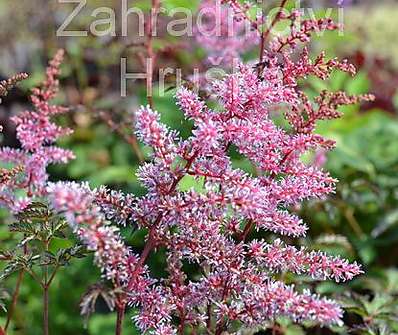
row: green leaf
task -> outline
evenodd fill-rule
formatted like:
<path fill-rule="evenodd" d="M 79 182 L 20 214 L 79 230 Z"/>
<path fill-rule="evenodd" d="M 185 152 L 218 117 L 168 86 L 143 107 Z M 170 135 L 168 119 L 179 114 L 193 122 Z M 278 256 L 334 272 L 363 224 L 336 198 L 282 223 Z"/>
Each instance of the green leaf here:
<path fill-rule="evenodd" d="M 107 305 L 110 311 L 114 310 L 116 298 L 115 292 L 101 283 L 97 283 L 89 287 L 87 291 L 82 298 L 80 305 L 81 309 L 81 313 L 84 317 L 86 326 L 87 327 L 89 317 L 94 313 L 98 298 L 102 298 Z"/>
<path fill-rule="evenodd" d="M 0 273 L 0 281 L 3 281 L 14 273 L 26 267 L 26 263 L 21 261 L 20 259 L 16 258 L 9 262 L 8 262 L 4 268 Z"/>
<path fill-rule="evenodd" d="M 56 256 L 55 256 L 57 264 L 64 266 L 68 265 L 69 263 L 72 258 L 82 258 L 86 257 L 87 253 L 87 251 L 85 247 L 81 245 L 77 245 L 70 248 L 65 249 L 61 249 L 58 251 Z"/>
<path fill-rule="evenodd" d="M 39 266 L 44 266 L 55 265 L 57 262 L 56 256 L 51 252 L 49 251 L 44 251 L 40 256 L 40 261 Z"/>

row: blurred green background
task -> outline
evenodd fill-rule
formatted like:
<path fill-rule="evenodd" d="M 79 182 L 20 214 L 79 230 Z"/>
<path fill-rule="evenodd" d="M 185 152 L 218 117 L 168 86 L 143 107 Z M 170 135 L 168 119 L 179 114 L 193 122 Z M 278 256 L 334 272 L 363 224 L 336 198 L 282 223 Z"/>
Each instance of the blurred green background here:
<path fill-rule="evenodd" d="M 309 238 L 296 243 L 343 256 L 362 263 L 367 274 L 349 284 L 316 283 L 305 278 L 286 276 L 286 280 L 336 298 L 347 307 L 346 326 L 329 330 L 308 326 L 300 327 L 278 319 L 282 334 L 347 334 L 349 328 L 355 334 L 398 334 L 397 307 L 398 281 L 397 259 L 398 255 L 398 50 L 398 5 L 396 1 L 350 1 L 344 8 L 344 34 L 327 33 L 312 44 L 312 51 L 326 50 L 328 57 L 346 57 L 358 67 L 358 75 L 353 78 L 341 73 L 334 73 L 328 83 L 309 78 L 305 83 L 306 92 L 314 95 L 322 89 L 345 90 L 350 94 L 371 93 L 377 95 L 374 102 L 344 109 L 344 118 L 319 124 L 318 132 L 337 141 L 337 148 L 325 157 L 320 152 L 318 157 L 339 181 L 336 193 L 326 199 L 308 202 L 296 209 L 310 226 Z M 28 106 L 28 92 L 42 79 L 46 62 L 59 47 L 65 48 L 67 56 L 64 64 L 59 102 L 71 107 L 71 112 L 59 121 L 73 127 L 76 133 L 60 143 L 76 152 L 77 159 L 66 166 L 57 166 L 50 169 L 51 179 L 88 180 L 93 187 L 105 184 L 112 188 L 139 194 L 144 192 L 134 176 L 139 163 L 137 153 L 123 137 L 131 131 L 134 112 L 140 104 L 146 104 L 145 82 L 129 82 L 127 98 L 120 97 L 120 59 L 127 56 L 129 72 L 143 72 L 136 56 L 140 49 L 133 18 L 128 37 L 115 36 L 59 37 L 55 32 L 75 6 L 51 0 L 0 0 L 0 76 L 5 78 L 23 70 L 31 76 L 8 96 L 0 107 L 0 121 L 5 127 L 2 140 L 3 145 L 17 146 L 14 129 L 9 118 Z M 86 324 L 80 315 L 79 302 L 89 286 L 98 282 L 100 273 L 89 258 L 74 261 L 57 276 L 50 292 L 50 333 L 59 335 L 74 334 L 113 335 L 115 314 L 109 312 L 104 300 L 97 300 L 97 311 Z M 192 74 L 193 68 L 202 63 L 205 52 L 189 38 L 173 38 L 165 34 L 155 40 L 155 48 L 159 54 L 158 66 L 181 67 L 184 79 Z M 27 275 L 21 289 L 21 295 L 9 335 L 41 334 L 41 316 L 42 306 L 40 288 Z M 167 85 L 169 89 L 164 96 L 155 96 L 155 104 L 165 122 L 187 136 L 190 130 L 174 103 L 174 77 L 169 77 Z M 69 28 L 87 30 L 93 19 L 91 15 L 94 9 L 103 6 L 114 8 L 118 18 L 121 6 L 118 0 L 99 1 L 89 0 L 80 14 L 74 19 Z M 13 245 L 14 239 L 8 228 L 11 219 L 3 212 L 0 227 L 0 250 Z M 338 18 L 339 12 L 332 1 L 303 1 L 303 6 L 314 6 L 317 15 L 325 15 L 325 8 L 333 8 L 332 15 Z M 14 276 L 0 284 L 0 300 L 7 306 L 16 280 Z M 162 5 L 169 9 L 184 5 L 193 10 L 199 1 L 164 0 Z M 143 235 L 126 230 L 126 238 L 132 246 L 141 248 Z M 162 272 L 162 256 L 154 255 L 150 260 L 152 272 Z M 129 5 L 148 10 L 150 1 L 130 1 Z M 125 321 L 125 334 L 137 334 L 131 322 Z M 236 155 L 233 163 L 245 169 L 251 169 Z M 119 134 L 106 123 L 110 118 L 118 126 Z M 5 321 L 5 314 L 0 309 L 0 325 Z M 188 179 L 183 187 L 193 186 Z M 142 147 L 145 156 L 147 149 Z"/>

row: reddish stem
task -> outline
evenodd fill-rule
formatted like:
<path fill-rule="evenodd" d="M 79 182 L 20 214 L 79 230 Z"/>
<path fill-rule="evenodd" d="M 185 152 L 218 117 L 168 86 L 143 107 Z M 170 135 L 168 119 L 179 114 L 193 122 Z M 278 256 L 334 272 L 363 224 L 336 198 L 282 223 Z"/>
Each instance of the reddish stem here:
<path fill-rule="evenodd" d="M 217 323 L 216 328 L 215 335 L 221 335 L 226 325 L 226 321 L 225 319 L 223 320 L 219 320 Z M 222 301 L 224 302 L 226 301 L 229 288 L 229 282 L 230 278 L 228 276 L 225 282 L 223 291 L 222 296 Z"/>
<path fill-rule="evenodd" d="M 184 334 L 185 324 L 185 313 L 183 309 L 181 309 L 180 312 L 180 324 L 178 328 L 178 333 L 179 335 L 183 335 Z"/>
<path fill-rule="evenodd" d="M 263 63 L 265 50 L 265 42 L 268 37 L 273 29 L 280 19 L 280 17 L 287 3 L 287 0 L 282 0 L 281 4 L 280 4 L 278 13 L 276 15 L 267 30 L 262 33 L 261 36 L 260 47 L 259 64 Z"/>
<path fill-rule="evenodd" d="M 118 306 L 117 309 L 117 318 L 116 322 L 115 335 L 120 335 L 122 334 L 124 317 L 125 317 L 125 308 L 124 303 L 122 306 Z"/>
<path fill-rule="evenodd" d="M 143 266 L 151 251 L 156 245 L 154 232 L 155 230 L 154 231 L 155 224 L 151 229 L 149 233 L 149 235 L 147 243 L 146 243 L 143 251 L 140 256 L 140 258 L 138 264 L 138 268 Z M 155 222 L 160 222 L 160 220 L 156 220 Z"/>
<path fill-rule="evenodd" d="M 206 328 L 209 334 L 210 332 L 211 334 L 212 317 L 211 312 L 212 314 L 212 308 L 211 303 L 208 303 L 207 309 L 207 313 Z"/>
<path fill-rule="evenodd" d="M 17 301 L 19 296 L 20 288 L 24 276 L 24 272 L 25 272 L 23 269 L 19 272 L 16 284 L 15 290 L 12 297 L 12 302 L 9 311 L 7 315 L 7 319 L 4 328 L 4 334 L 6 334 L 8 328 L 14 312 L 16 307 Z M 1 335 L 1 331 L 0 333 Z"/>
<path fill-rule="evenodd" d="M 143 266 L 146 260 L 153 248 L 157 246 L 155 235 L 155 230 L 158 225 L 161 221 L 163 217 L 163 214 L 159 214 L 156 218 L 149 232 L 148 240 L 140 257 L 138 264 L 139 267 Z M 187 161 L 183 171 L 173 182 L 173 183 L 167 193 L 170 194 L 174 191 L 178 184 L 181 180 L 188 172 L 198 154 L 199 153 L 194 153 Z"/>
<path fill-rule="evenodd" d="M 153 49 L 153 38 L 154 18 L 157 14 L 160 6 L 160 0 L 152 0 L 151 12 L 148 24 L 146 28 L 146 37 L 147 35 L 146 48 L 147 56 L 149 59 L 148 75 L 147 98 L 148 103 L 153 110 L 153 106 L 154 107 L 152 94 L 153 88 L 153 71 L 155 64 L 156 59 L 156 55 Z"/>
<path fill-rule="evenodd" d="M 243 242 L 245 242 L 246 239 L 248 235 L 251 231 L 255 224 L 253 220 L 249 220 L 249 221 L 246 225 L 241 235 L 239 236 L 239 240 Z"/>
<path fill-rule="evenodd" d="M 6 323 L 4 327 L 4 334 L 6 334 L 14 312 L 15 310 L 19 295 L 20 289 L 23 279 L 25 270 L 21 269 L 18 276 L 16 285 L 15 290 L 12 297 L 12 301 L 9 312 L 8 311 Z M 25 256 L 28 252 L 28 248 L 26 243 L 23 248 L 24 254 Z M 1 333 L 0 331 L 0 335 L 2 335 Z M 1 326 L 0 329 L 1 331 Z"/>

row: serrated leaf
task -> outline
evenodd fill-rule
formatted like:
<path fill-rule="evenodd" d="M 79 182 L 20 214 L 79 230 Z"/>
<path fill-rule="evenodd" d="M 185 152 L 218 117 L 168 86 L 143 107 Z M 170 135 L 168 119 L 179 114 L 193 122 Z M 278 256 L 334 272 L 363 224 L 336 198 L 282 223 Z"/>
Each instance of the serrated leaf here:
<path fill-rule="evenodd" d="M 9 300 L 10 298 L 10 296 L 6 289 L 2 287 L 0 287 L 0 309 L 7 313 L 7 309 L 6 307 L 5 300 Z M 1 331 L 0 333 L 1 335 Z"/>
<path fill-rule="evenodd" d="M 62 249 L 60 249 L 57 253 L 56 257 L 58 264 L 63 266 L 68 265 L 70 260 L 73 258 L 83 258 L 86 256 L 87 252 L 84 246 L 78 245 L 70 248 Z"/>
<path fill-rule="evenodd" d="M 114 311 L 116 297 L 115 292 L 101 283 L 97 283 L 89 287 L 88 291 L 84 294 L 82 298 L 80 303 L 81 313 L 85 319 L 85 323 L 86 327 L 89 316 L 90 317 L 95 311 L 96 302 L 100 296 L 105 302 L 110 310 L 110 311 Z"/>
<path fill-rule="evenodd" d="M 38 265 L 42 266 L 55 265 L 57 262 L 57 258 L 52 252 L 48 251 L 44 251 L 40 256 L 40 264 Z"/>
<path fill-rule="evenodd" d="M 22 240 L 19 245 L 21 246 L 21 247 L 25 245 L 32 240 L 34 240 L 36 237 L 36 235 L 31 235 L 27 237 Z"/>
<path fill-rule="evenodd" d="M 5 250 L 7 251 L 0 251 L 0 261 L 6 261 L 10 260 L 14 257 L 14 253 L 10 250 Z"/>
<path fill-rule="evenodd" d="M 21 222 L 16 222 L 10 225 L 9 228 L 11 230 L 9 231 L 22 233 L 28 235 L 36 235 L 37 233 L 37 231 L 31 222 L 25 221 L 19 221 Z"/>
<path fill-rule="evenodd" d="M 24 268 L 24 264 L 17 259 L 16 259 L 7 263 L 7 264 L 4 269 L 0 272 L 0 281 L 3 281 L 14 273 Z"/>

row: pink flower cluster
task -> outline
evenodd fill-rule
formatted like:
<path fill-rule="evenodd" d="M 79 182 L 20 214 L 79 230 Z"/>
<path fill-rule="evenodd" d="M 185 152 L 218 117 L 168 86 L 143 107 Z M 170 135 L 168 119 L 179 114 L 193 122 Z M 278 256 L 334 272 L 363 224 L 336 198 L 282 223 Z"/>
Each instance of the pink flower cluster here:
<path fill-rule="evenodd" d="M 315 166 L 302 164 L 301 156 L 308 151 L 331 146 L 329 142 L 311 132 L 298 132 L 276 125 L 271 110 L 276 106 L 286 110 L 287 106 L 297 106 L 300 98 L 295 85 L 286 83 L 277 72 L 277 62 L 271 58 L 260 79 L 256 70 L 242 64 L 238 72 L 214 83 L 213 92 L 221 108 L 211 109 L 193 92 L 183 88 L 177 92 L 177 102 L 187 118 L 194 122 L 192 136 L 185 140 L 160 122 L 160 115 L 148 107 L 142 107 L 136 117 L 137 135 L 145 144 L 153 148 L 152 162 L 144 164 L 137 175 L 149 192 L 141 198 L 101 189 L 92 191 L 85 185 L 59 183 L 51 186 L 49 192 L 57 209 L 64 212 L 77 233 L 96 254 L 96 262 L 102 269 L 105 277 L 117 281 L 124 291 L 124 303 L 139 307 L 140 312 L 134 319 L 142 331 L 151 331 L 156 334 L 171 334 L 186 328 L 208 327 L 218 334 L 229 329 L 235 320 L 247 326 L 258 326 L 279 316 L 286 316 L 296 321 L 311 320 L 324 324 L 341 323 L 342 310 L 335 302 L 313 295 L 307 291 L 300 293 L 273 278 L 273 274 L 282 271 L 308 275 L 316 279 L 349 280 L 362 272 L 359 265 L 319 252 L 312 252 L 286 245 L 279 240 L 269 244 L 264 241 L 250 241 L 249 235 L 252 230 L 265 230 L 288 236 L 304 236 L 307 228 L 300 218 L 289 212 L 289 207 L 311 197 L 320 197 L 333 191 L 335 181 L 325 172 Z M 135 255 L 123 244 L 117 229 L 108 224 L 107 215 L 117 222 L 129 222 L 148 230 L 147 243 L 141 255 Z M 160 281 L 151 280 L 145 261 L 150 252 L 162 247 L 166 250 L 168 277 Z M 258 177 L 233 167 L 228 153 L 231 146 L 235 146 L 242 155 L 247 157 L 260 173 Z M 201 191 L 179 191 L 180 180 L 192 177 L 201 187 Z M 196 265 L 202 274 L 196 278 L 188 278 L 183 268 L 185 262 Z M 320 111 L 315 117 L 323 120 L 324 114 Z M 178 327 L 172 321 L 178 319 Z"/>
<path fill-rule="evenodd" d="M 20 73 L 16 75 L 15 75 L 8 79 L 0 81 L 0 97 L 2 96 L 6 96 L 11 89 L 19 82 L 23 80 L 27 79 L 28 75 L 25 73 Z M 0 101 L 1 103 L 1 99 Z"/>
<path fill-rule="evenodd" d="M 233 61 L 240 58 L 243 53 L 249 51 L 258 43 L 259 35 L 257 31 L 253 26 L 254 22 L 249 22 L 247 11 L 251 8 L 247 5 L 242 5 L 238 2 L 233 2 L 233 6 L 229 6 L 220 0 L 206 0 L 201 2 L 199 10 L 201 26 L 195 33 L 196 42 L 201 46 L 203 46 L 208 53 L 208 61 L 213 65 L 225 65 L 229 66 L 233 65 Z"/>
<path fill-rule="evenodd" d="M 87 184 L 67 183 L 60 188 L 60 184 L 49 184 L 48 189 L 49 194 L 55 209 L 59 211 L 64 211 L 69 222 L 77 234 L 88 246 L 92 250 L 96 251 L 95 258 L 97 264 L 105 270 L 105 275 L 107 279 L 116 280 L 123 280 L 127 274 L 129 251 L 124 245 L 118 233 L 118 229 L 107 224 L 99 206 L 96 204 L 94 191 L 93 193 Z"/>
<path fill-rule="evenodd" d="M 211 94 L 213 108 L 192 91 L 182 87 L 176 94 L 177 103 L 187 119 L 193 123 L 192 135 L 187 139 L 181 138 L 178 133 L 160 122 L 160 114 L 147 106 L 140 109 L 136 116 L 137 137 L 152 150 L 151 160 L 140 167 L 137 177 L 147 190 L 147 195 L 137 197 L 101 188 L 91 191 L 86 184 L 54 183 L 47 189 L 54 207 L 65 214 L 73 229 L 95 254 L 95 262 L 119 292 L 117 305 L 122 309 L 131 304 L 139 309 L 134 321 L 142 331 L 157 334 L 183 334 L 185 330 L 204 330 L 217 335 L 225 331 L 233 331 L 236 324 L 252 327 L 260 326 L 281 316 L 297 321 L 311 320 L 325 325 L 341 323 L 342 310 L 336 302 L 317 296 L 306 290 L 300 292 L 276 279 L 275 274 L 286 271 L 309 276 L 317 280 L 331 279 L 337 282 L 349 280 L 362 273 L 360 266 L 340 258 L 287 245 L 277 238 L 272 244 L 264 240 L 253 240 L 250 235 L 254 230 L 291 237 L 304 237 L 308 226 L 289 210 L 306 199 L 322 197 L 334 191 L 335 180 L 315 162 L 304 164 L 303 154 L 329 150 L 335 143 L 314 133 L 316 122 L 339 117 L 338 106 L 356 103 L 371 96 L 351 97 L 342 92 L 322 92 L 313 102 L 299 89 L 298 80 L 313 75 L 325 80 L 335 68 L 354 74 L 354 69 L 344 61 L 326 60 L 324 53 L 312 61 L 306 48 L 296 60 L 293 54 L 298 42 L 307 43 L 312 32 L 318 29 L 336 29 L 331 21 L 314 20 L 303 22 L 299 28 L 293 27 L 290 36 L 274 39 L 256 67 L 240 64 L 236 72 L 212 83 Z M 147 230 L 146 245 L 138 256 L 124 243 L 118 230 L 110 221 Z M 152 279 L 146 261 L 150 253 L 161 249 L 165 251 L 168 276 L 159 280 Z M 252 164 L 253 174 L 234 168 L 229 153 L 233 148 Z M 238 1 L 222 1 L 231 5 L 241 21 L 249 20 Z M 194 180 L 196 187 L 188 190 L 181 189 L 180 182 L 186 179 Z M 188 264 L 197 269 L 196 273 L 186 274 L 184 267 Z M 295 22 L 298 14 L 294 12 L 291 16 L 281 17 Z M 234 48 L 236 42 L 225 41 Z M 280 121 L 284 113 L 287 122 Z M 214 2 L 205 1 L 203 7 Z"/>
<path fill-rule="evenodd" d="M 87 246 L 91 250 L 95 252 L 95 262 L 103 271 L 104 277 L 114 283 L 115 287 L 124 290 L 125 294 L 119 294 L 116 304 L 119 308 L 127 304 L 136 305 L 142 308 L 141 313 L 136 323 L 144 329 L 151 328 L 161 330 L 161 334 L 172 334 L 172 328 L 168 324 L 174 306 L 168 300 L 167 291 L 161 286 L 156 286 L 156 281 L 149 276 L 148 269 L 144 264 L 144 256 L 135 255 L 129 247 L 125 245 L 119 233 L 119 229 L 109 224 L 106 218 L 109 214 L 120 219 L 133 210 L 129 201 L 134 199 L 130 196 L 125 196 L 121 193 L 109 192 L 103 187 L 92 191 L 87 184 L 79 184 L 71 182 L 64 183 L 48 184 L 49 199 L 57 211 L 65 213 L 66 217 L 76 234 Z M 116 214 L 117 208 L 120 216 Z"/>
<path fill-rule="evenodd" d="M 0 186 L 0 200 L 1 204 L 9 208 L 14 212 L 18 212 L 27 206 L 35 196 L 42 196 L 45 192 L 46 185 L 48 177 L 46 169 L 49 164 L 58 163 L 65 163 L 74 157 L 73 152 L 52 145 L 60 137 L 71 133 L 70 129 L 60 127 L 51 121 L 51 117 L 58 114 L 66 112 L 66 108 L 51 104 L 51 100 L 54 98 L 58 91 L 59 82 L 57 78 L 60 72 L 59 68 L 63 58 L 63 52 L 61 49 L 49 64 L 46 74 L 46 78 L 41 88 L 37 88 L 32 91 L 31 100 L 34 107 L 33 111 L 26 111 L 12 118 L 12 120 L 16 125 L 17 137 L 21 144 L 21 148 L 19 149 L 4 147 L 0 149 L 0 161 L 6 163 L 10 163 L 20 168 L 21 173 L 6 184 Z M 25 192 L 25 196 L 21 198 L 16 197 L 15 193 L 17 190 Z"/>

